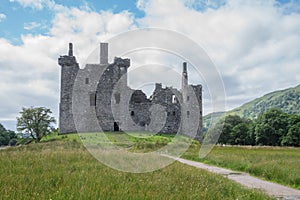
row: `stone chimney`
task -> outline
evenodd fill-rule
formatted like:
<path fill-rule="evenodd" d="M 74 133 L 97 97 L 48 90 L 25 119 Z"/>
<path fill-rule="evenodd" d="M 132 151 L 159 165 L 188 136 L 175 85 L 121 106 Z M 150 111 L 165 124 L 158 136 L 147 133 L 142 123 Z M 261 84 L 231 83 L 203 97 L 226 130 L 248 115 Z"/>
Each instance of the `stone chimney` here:
<path fill-rule="evenodd" d="M 71 43 L 69 43 L 69 49 L 68 56 L 73 56 L 73 44 Z"/>
<path fill-rule="evenodd" d="M 162 88 L 162 84 L 160 83 L 155 83 L 155 90 L 161 90 Z"/>
<path fill-rule="evenodd" d="M 100 64 L 108 64 L 108 43 L 100 43 Z"/>
<path fill-rule="evenodd" d="M 187 67 L 187 63 L 185 62 L 183 62 L 183 66 L 182 77 L 182 85 L 181 89 L 183 90 L 187 88 L 188 84 L 188 80 Z"/>

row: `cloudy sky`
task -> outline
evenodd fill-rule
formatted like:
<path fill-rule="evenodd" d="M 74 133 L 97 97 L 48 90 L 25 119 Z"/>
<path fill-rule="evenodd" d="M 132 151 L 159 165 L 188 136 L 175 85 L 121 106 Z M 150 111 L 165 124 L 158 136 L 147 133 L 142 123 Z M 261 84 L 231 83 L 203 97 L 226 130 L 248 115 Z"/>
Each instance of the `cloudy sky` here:
<path fill-rule="evenodd" d="M 15 129 L 16 118 L 22 107 L 37 106 L 43 106 L 51 108 L 55 116 L 58 116 L 60 68 L 57 63 L 57 58 L 67 53 L 68 42 L 74 42 L 74 52 L 78 61 L 82 65 L 87 57 L 99 43 L 126 31 L 142 28 L 155 27 L 175 31 L 190 38 L 203 48 L 215 65 L 223 80 L 227 97 L 227 110 L 241 105 L 246 102 L 271 91 L 300 85 L 300 0 L 150 0 L 47 0 L 1 0 L 0 9 L 0 112 L 0 122 L 10 129 Z M 204 103 L 204 112 L 208 113 L 210 109 Z M 204 91 L 204 96 L 208 98 L 208 91 Z M 160 57 L 153 53 L 153 59 Z"/>

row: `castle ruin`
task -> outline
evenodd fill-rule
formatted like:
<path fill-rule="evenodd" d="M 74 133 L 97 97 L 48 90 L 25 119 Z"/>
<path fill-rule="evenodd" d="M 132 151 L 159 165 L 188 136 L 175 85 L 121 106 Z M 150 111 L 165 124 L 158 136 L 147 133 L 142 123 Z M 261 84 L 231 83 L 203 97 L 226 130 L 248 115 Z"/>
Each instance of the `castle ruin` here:
<path fill-rule="evenodd" d="M 202 133 L 202 85 L 188 85 L 188 78 L 187 63 L 183 62 L 182 81 L 180 90 L 170 87 L 162 87 L 162 83 L 156 83 L 155 88 L 152 95 L 148 98 L 142 90 L 135 90 L 130 88 L 127 83 L 127 72 L 130 65 L 130 60 L 115 57 L 113 63 L 108 63 L 108 43 L 100 43 L 100 62 L 96 64 L 86 64 L 85 69 L 80 69 L 73 52 L 73 46 L 70 42 L 68 55 L 60 56 L 58 62 L 61 67 L 61 87 L 59 111 L 59 122 L 60 134 L 64 134 L 80 132 L 119 131 L 134 131 L 173 134 L 180 133 L 190 136 L 192 132 L 197 132 L 192 136 L 201 141 Z"/>

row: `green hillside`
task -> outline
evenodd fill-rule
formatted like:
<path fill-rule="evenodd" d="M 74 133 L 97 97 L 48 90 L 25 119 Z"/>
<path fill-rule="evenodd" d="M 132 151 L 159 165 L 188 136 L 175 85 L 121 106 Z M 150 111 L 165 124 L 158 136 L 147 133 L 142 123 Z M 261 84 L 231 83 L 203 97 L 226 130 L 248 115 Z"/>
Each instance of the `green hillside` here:
<path fill-rule="evenodd" d="M 228 114 L 236 114 L 242 117 L 250 118 L 252 119 L 256 118 L 259 114 L 264 112 L 270 109 L 271 108 L 279 108 L 283 111 L 290 114 L 300 114 L 300 84 L 296 87 L 277 91 L 267 94 L 262 97 L 256 99 L 245 104 L 240 107 L 236 108 L 233 110 L 228 112 Z"/>
<path fill-rule="evenodd" d="M 283 111 L 290 114 L 300 114 L 300 85 L 296 86 L 296 87 L 283 90 L 279 90 L 265 95 L 230 111 L 226 112 L 226 115 L 232 115 L 236 114 L 242 117 L 253 119 L 257 117 L 260 114 L 272 108 L 279 108 Z M 204 116 L 203 121 L 203 126 L 208 129 L 212 117 L 218 118 L 225 114 L 225 112 L 217 112 L 219 113 L 214 113 Z"/>

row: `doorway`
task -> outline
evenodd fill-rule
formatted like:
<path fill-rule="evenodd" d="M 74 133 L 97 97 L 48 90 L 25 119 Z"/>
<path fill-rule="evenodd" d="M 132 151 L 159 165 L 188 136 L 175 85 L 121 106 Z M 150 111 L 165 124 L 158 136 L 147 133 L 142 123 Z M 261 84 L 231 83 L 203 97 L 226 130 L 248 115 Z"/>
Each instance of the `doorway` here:
<path fill-rule="evenodd" d="M 114 122 L 114 131 L 118 132 L 119 130 L 119 126 L 117 122 Z"/>

